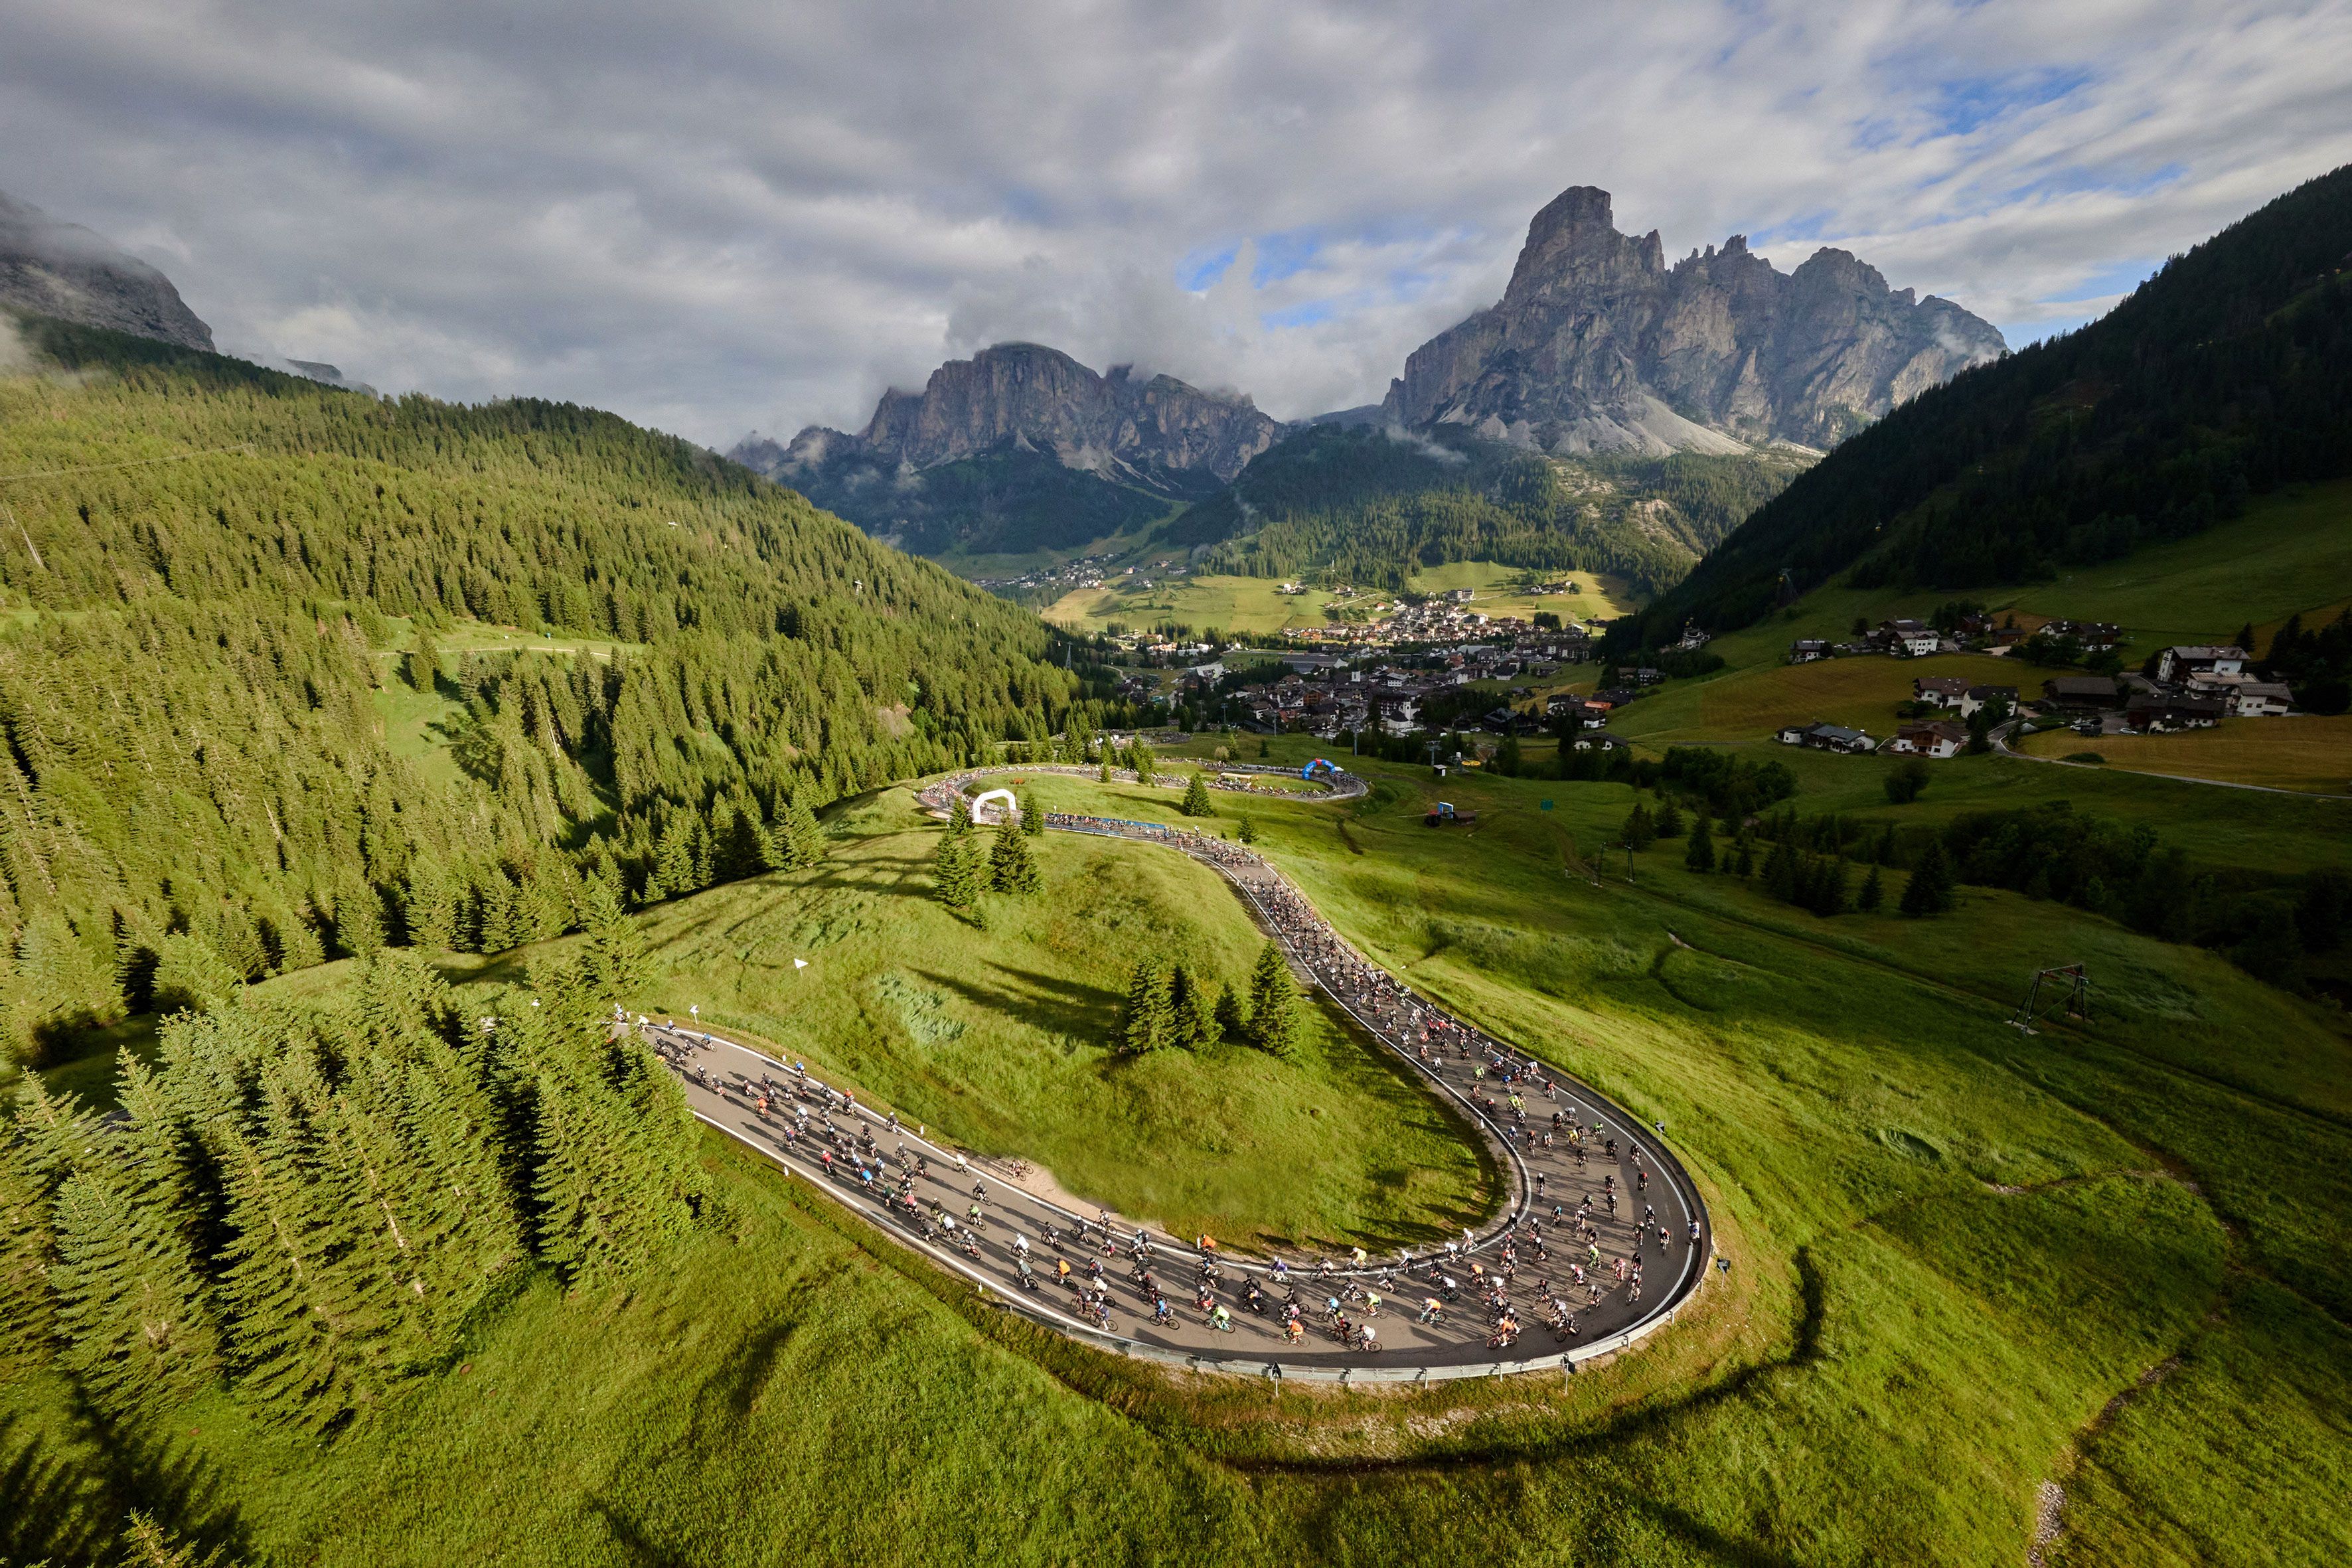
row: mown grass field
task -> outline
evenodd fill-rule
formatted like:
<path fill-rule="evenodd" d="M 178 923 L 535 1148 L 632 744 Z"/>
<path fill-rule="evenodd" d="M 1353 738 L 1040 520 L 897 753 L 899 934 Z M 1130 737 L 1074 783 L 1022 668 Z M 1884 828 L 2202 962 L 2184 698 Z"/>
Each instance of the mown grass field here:
<path fill-rule="evenodd" d="M 2292 614 L 2314 615 L 2342 605 L 2352 573 L 2352 480 L 2293 489 L 2253 502 L 2241 518 L 2191 538 L 2142 550 L 2123 560 L 2069 571 L 2046 583 L 1957 593 L 1860 591 L 1836 587 L 1816 590 L 1780 615 L 1710 644 L 1735 668 L 1778 660 L 1798 638 L 1844 639 L 1854 618 L 1924 617 L 1947 600 L 1965 597 L 2028 617 L 2103 620 L 2122 626 L 2131 639 L 2124 652 L 2132 667 L 2165 645 L 2223 642 L 2250 622 L 2265 635 Z"/>
<path fill-rule="evenodd" d="M 1278 579 L 1213 575 L 1171 579 L 1153 577 L 1153 590 L 1131 592 L 1114 587 L 1073 590 L 1041 613 L 1050 623 L 1078 633 L 1102 632 L 1114 623 L 1139 631 L 1170 621 L 1202 632 L 1212 628 L 1260 635 L 1284 630 L 1319 628 L 1333 625 L 1321 612 L 1333 596 L 1318 588 L 1296 595 L 1280 595 Z"/>
<path fill-rule="evenodd" d="M 2200 778 L 2330 794 L 2352 794 L 2352 716 L 2294 715 L 2284 718 L 2229 719 L 2216 728 L 2166 735 L 2084 738 L 2064 731 L 2045 731 L 2029 738 L 2020 749 L 2031 755 L 2061 758 L 2084 751 L 2096 752 L 2111 767 L 2145 773 Z"/>
<path fill-rule="evenodd" d="M 1468 587 L 1474 593 L 1470 608 L 1492 616 L 1511 616 L 1528 617 L 1540 609 L 1582 620 L 1617 617 L 1639 607 L 1641 601 L 1622 580 L 1586 572 L 1531 571 L 1488 562 L 1462 562 L 1424 568 L 1408 578 L 1409 588 L 1415 593 L 1431 594 Z M 1533 595 L 1518 591 L 1518 584 L 1530 578 L 1543 582 L 1573 582 L 1581 591 L 1567 595 Z"/>
<path fill-rule="evenodd" d="M 205 1402 L 139 1440 L 185 1496 L 178 1514 L 271 1562 L 598 1563 L 838 1561 L 1459 1563 L 1467 1539 L 1506 1563 L 1954 1563 L 2022 1562 L 2044 1481 L 2065 1489 L 2048 1563 L 2336 1563 L 2352 1552 L 2352 1279 L 2344 1220 L 2352 1194 L 2352 1049 L 2342 1014 L 2262 986 L 2210 953 L 2153 942 L 2067 908 L 1971 889 L 1950 918 L 1811 917 L 1729 878 L 1690 874 L 1674 840 L 1643 856 L 1636 887 L 1572 874 L 1634 798 L 1625 786 L 1455 776 L 1445 792 L 1481 815 L 1467 831 L 1421 826 L 1427 770 L 1364 764 L 1380 787 L 1360 807 L 1260 799 L 1245 805 L 1262 847 L 1359 943 L 1425 993 L 1585 1076 L 1667 1132 L 1705 1188 L 1734 1268 L 1686 1321 L 1634 1354 L 1576 1376 L 1389 1394 L 1285 1392 L 1234 1379 L 1177 1385 L 1017 1327 L 714 1141 L 709 1153 L 731 1217 L 622 1294 L 574 1300 L 537 1281 L 480 1325 L 462 1363 L 323 1447 L 256 1431 L 227 1404 Z M 1224 921 L 1164 851 L 1095 869 L 1084 844 L 1049 838 L 1055 897 L 967 936 L 929 921 L 908 829 L 887 795 L 837 812 L 835 863 L 813 874 L 717 890 L 644 917 L 664 965 L 648 1004 L 763 990 L 762 1016 L 965 1115 L 986 1084 L 1017 1102 L 1034 1136 L 1084 1138 L 1096 1124 L 1015 1034 L 947 1068 L 906 1044 L 852 958 L 912 972 L 974 1033 L 985 1014 L 1081 1016 L 1097 1005 L 1003 973 L 1072 973 L 1051 932 L 1097 910 L 1215 953 Z M 51 1387 L 17 1387 L 0 1441 L 68 1526 L 116 1502 L 50 1467 L 90 1437 Z M 2097 977 L 2097 1021 L 2026 1037 L 2003 1023 L 2033 966 L 2079 958 Z M 1126 816 L 1173 817 L 1174 794 L 1041 778 L 1042 800 Z M 2215 790 L 2290 851 L 2304 801 Z M 800 1005 L 761 966 L 802 951 L 840 990 Z M 1314 1098 L 1364 1092 L 1305 1062 L 1278 1091 Z M 1809 772 L 1802 810 L 1844 785 Z M 1943 773 L 1914 812 L 1967 790 Z M 20 1531 L 16 1556 L 58 1550 Z"/>
<path fill-rule="evenodd" d="M 1072 591 L 1042 613 L 1047 621 L 1076 632 L 1097 633 L 1116 623 L 1139 630 L 1170 621 L 1202 632 L 1212 628 L 1261 635 L 1285 630 L 1321 629 L 1337 624 L 1323 613 L 1328 605 L 1374 603 L 1391 595 L 1370 590 L 1342 600 L 1317 587 L 1297 595 L 1279 594 L 1280 579 L 1213 575 L 1155 581 L 1150 592 L 1127 592 L 1113 586 Z M 1582 587 L 1578 595 L 1534 595 L 1515 591 L 1525 571 L 1488 562 L 1454 563 L 1416 573 L 1410 580 L 1413 592 L 1427 594 L 1469 586 L 1476 595 L 1470 607 L 1490 616 L 1529 616 L 1540 609 L 1581 619 L 1622 615 L 1638 606 L 1620 582 L 1588 573 L 1545 573 L 1545 581 L 1576 580 Z"/>
<path fill-rule="evenodd" d="M 1895 707 L 1913 700 L 1915 679 L 1957 676 L 1973 683 L 2020 687 L 2021 695 L 2039 696 L 2039 680 L 2047 673 L 2006 658 L 1969 654 L 1898 659 L 1883 656 L 1818 660 L 1805 665 L 1760 664 L 1698 681 L 1673 681 L 1612 717 L 1609 729 L 1650 746 L 1699 743 L 1741 743 L 1770 739 L 1782 725 L 1825 721 L 1866 731 L 1882 741 L 1892 738 L 1898 724 Z"/>

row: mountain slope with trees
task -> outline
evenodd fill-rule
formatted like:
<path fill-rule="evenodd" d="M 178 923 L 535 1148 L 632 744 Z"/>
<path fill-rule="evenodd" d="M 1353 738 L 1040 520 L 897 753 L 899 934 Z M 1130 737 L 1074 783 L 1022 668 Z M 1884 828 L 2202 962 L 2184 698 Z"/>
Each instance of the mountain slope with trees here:
<path fill-rule="evenodd" d="M 1047 661 L 1049 631 L 1024 612 L 879 545 L 789 492 L 687 444 L 579 407 L 519 400 L 469 408 L 415 396 L 385 404 L 197 352 L 28 317 L 22 332 L 51 371 L 0 383 L 0 951 L 11 975 L 2 1023 L 21 1057 L 81 1025 L 394 942 L 495 951 L 575 927 L 599 890 L 624 903 L 660 899 L 817 854 L 814 810 L 845 794 L 980 757 L 998 740 L 1042 735 L 1078 713 L 1101 721 L 1108 688 Z M 524 652 L 444 655 L 436 641 L 476 622 L 628 644 L 610 659 Z M 388 717 L 404 693 L 435 707 L 456 777 L 425 768 Z"/>
<path fill-rule="evenodd" d="M 2087 327 L 1969 371 L 1914 400 L 1848 441 L 1736 531 L 1680 587 L 1616 635 L 1619 647 L 1654 645 L 1691 618 L 1717 632 L 1751 624 L 1790 597 L 1845 573 L 1851 585 L 1964 589 L 2036 580 L 2065 567 L 2115 559 L 2143 544 L 2196 534 L 2284 484 L 2352 474 L 2352 166 L 2299 186 L 2167 266 L 2106 316 Z"/>
<path fill-rule="evenodd" d="M 1422 567 L 1473 559 L 1545 570 L 1586 570 L 1622 576 L 1641 593 L 1662 593 L 1744 517 L 1785 485 L 1802 459 L 1777 455 L 1552 458 L 1444 426 L 1424 438 L 1369 426 L 1322 424 L 1297 432 L 1255 460 L 1226 491 L 1172 520 L 1157 537 L 1167 543 L 1216 544 L 1206 568 L 1259 577 L 1318 574 L 1340 581 L 1400 589 Z"/>

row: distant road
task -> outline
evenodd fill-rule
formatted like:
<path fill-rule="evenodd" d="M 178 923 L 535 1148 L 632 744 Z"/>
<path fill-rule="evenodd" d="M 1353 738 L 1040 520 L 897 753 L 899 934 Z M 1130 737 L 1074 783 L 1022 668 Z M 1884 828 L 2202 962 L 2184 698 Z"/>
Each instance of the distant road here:
<path fill-rule="evenodd" d="M 1223 840 L 1156 823 L 1048 814 L 1048 829 L 1139 840 L 1177 849 L 1218 869 L 1288 956 L 1298 976 L 1411 1066 L 1414 1077 L 1475 1131 L 1505 1180 L 1503 1201 L 1482 1232 L 1401 1258 L 1289 1257 L 1286 1287 L 1271 1258 L 1240 1258 L 1112 1215 L 1080 1211 L 1021 1186 L 1017 1163 L 970 1155 L 915 1133 L 889 1113 L 737 1042 L 665 1023 L 646 1031 L 679 1072 L 696 1115 L 816 1186 L 902 1245 L 983 1288 L 1007 1309 L 1105 1350 L 1183 1367 L 1328 1381 L 1418 1381 L 1560 1367 L 1622 1349 L 1670 1321 L 1703 1283 L 1713 1244 L 1706 1206 L 1658 1134 L 1586 1087 L 1433 1006 L 1361 956 L 1262 857 Z M 1327 1302 L 1337 1295 L 1349 1320 L 1373 1328 L 1377 1349 L 1344 1349 L 1327 1325 Z M 953 794 L 987 774 L 1045 772 L 1034 767 L 980 770 L 933 782 L 918 797 L 944 816 Z M 1505 1274 L 1503 1300 L 1519 1325 L 1515 1341 L 1499 1343 L 1480 1285 Z M 1155 1323 L 1131 1255 L 1140 1231 L 1145 1267 L 1173 1318 Z M 1057 1276 L 1065 1260 L 1080 1286 L 1100 1274 L 1111 1322 Z M 1286 1290 L 1295 1290 L 1306 1332 L 1294 1343 L 1278 1327 Z M 1570 1301 L 1575 1332 L 1557 1332 L 1545 1322 L 1549 1295 Z M 973 1238 L 966 1221 L 975 1181 L 983 1187 L 983 1229 Z M 1641 1294 L 1617 1278 L 1618 1263 L 1641 1259 Z M 1220 1271 L 1201 1308 L 1200 1267 L 1205 1258 Z M 1429 1297 L 1445 1303 L 1440 1322 L 1416 1321 Z M 1362 780 L 1342 773 L 1333 793 L 1361 795 Z M 1576 1210 L 1590 1196 L 1591 1229 L 1579 1237 Z M 1022 1289 L 1017 1263 L 1025 1256 L 1037 1288 Z M 898 1182 L 912 1175 L 912 1205 L 895 1201 Z M 1363 1317 L 1363 1292 L 1381 1298 L 1377 1316 Z M 1563 1135 L 1571 1125 L 1584 1129 L 1582 1153 Z M 1604 1178 L 1614 1178 L 1615 1208 L 1604 1202 Z M 1522 1075 L 1507 1088 L 1496 1062 Z M 1571 1265 L 1582 1265 L 1589 1283 L 1573 1285 Z M 1245 1304 L 1255 1281 L 1265 1310 Z M 1210 1321 L 1222 1304 L 1231 1326 Z"/>
<path fill-rule="evenodd" d="M 2140 776 L 2252 792 L 2278 794 L 2297 798 L 2326 800 L 2352 800 L 2352 794 L 2306 791 L 2145 770 L 2116 767 L 2111 764 L 2072 762 L 2062 758 L 2042 757 L 2015 750 L 2008 742 L 2016 727 L 2014 722 L 1989 731 L 1989 737 L 1998 753 L 2011 758 L 2061 767 L 2136 773 Z M 2086 744 L 2093 739 L 2085 736 Z"/>

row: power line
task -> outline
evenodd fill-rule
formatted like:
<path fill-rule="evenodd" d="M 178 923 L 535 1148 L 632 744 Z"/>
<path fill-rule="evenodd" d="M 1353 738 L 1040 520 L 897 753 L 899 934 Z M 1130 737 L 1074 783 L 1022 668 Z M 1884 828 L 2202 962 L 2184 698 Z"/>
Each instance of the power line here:
<path fill-rule="evenodd" d="M 182 461 L 234 451 L 252 451 L 253 444 L 248 442 L 220 447 L 159 458 L 6 475 L 0 475 L 0 483 L 23 481 L 129 468 Z"/>

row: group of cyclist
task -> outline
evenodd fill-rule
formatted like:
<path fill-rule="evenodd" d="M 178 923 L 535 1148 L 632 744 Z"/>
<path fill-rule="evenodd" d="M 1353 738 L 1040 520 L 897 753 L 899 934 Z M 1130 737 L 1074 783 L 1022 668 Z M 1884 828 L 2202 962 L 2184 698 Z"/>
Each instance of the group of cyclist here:
<path fill-rule="evenodd" d="M 1370 1032 L 1469 1102 L 1493 1136 L 1517 1154 L 1528 1177 L 1523 1201 L 1499 1230 L 1481 1241 L 1469 1231 L 1417 1258 L 1409 1250 L 1375 1266 L 1360 1247 L 1343 1264 L 1327 1257 L 1311 1266 L 1229 1264 L 1206 1237 L 1188 1247 L 1115 1225 L 1107 1211 L 1091 1221 L 1032 1204 L 1025 1217 L 1003 1212 L 964 1157 L 907 1137 L 894 1112 L 880 1116 L 794 1065 L 781 1080 L 766 1072 L 715 1075 L 693 1057 L 711 1037 L 675 1032 L 656 1045 L 684 1076 L 749 1108 L 785 1152 L 871 1196 L 919 1239 L 1002 1268 L 1015 1288 L 1035 1295 L 1052 1283 L 1081 1321 L 1114 1332 L 1122 1311 L 1163 1332 L 1193 1320 L 1210 1332 L 1239 1334 L 1246 1323 L 1295 1347 L 1318 1336 L 1353 1352 L 1378 1352 L 1382 1309 L 1402 1300 L 1417 1326 L 1454 1341 L 1478 1331 L 1489 1350 L 1508 1350 L 1523 1334 L 1520 1302 L 1562 1343 L 1612 1295 L 1632 1307 L 1643 1300 L 1644 1252 L 1662 1262 L 1677 1237 L 1646 1201 L 1652 1165 L 1645 1149 L 1568 1097 L 1538 1062 L 1431 1005 L 1352 950 L 1262 858 L 1236 844 L 1190 830 L 1097 818 L 1048 816 L 1049 825 L 1147 835 L 1226 871 L 1293 958 Z M 1684 1240 L 1696 1248 L 1703 1236 L 1695 1217 Z M 1045 1262 L 1023 1224 L 1054 1257 Z"/>

